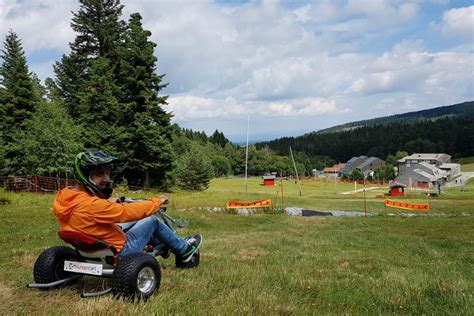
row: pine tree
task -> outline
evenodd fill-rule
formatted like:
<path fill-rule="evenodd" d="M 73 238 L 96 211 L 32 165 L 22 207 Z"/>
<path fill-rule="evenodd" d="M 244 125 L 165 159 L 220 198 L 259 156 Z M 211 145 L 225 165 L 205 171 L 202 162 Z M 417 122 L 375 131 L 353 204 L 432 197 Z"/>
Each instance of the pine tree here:
<path fill-rule="evenodd" d="M 207 189 L 210 181 L 214 175 L 214 171 L 207 153 L 204 153 L 198 145 L 194 145 L 186 155 L 182 156 L 178 159 L 177 165 L 176 175 L 179 185 L 186 189 L 193 190 L 203 190 Z"/>
<path fill-rule="evenodd" d="M 0 174 L 12 174 L 16 173 L 17 169 L 16 163 L 21 155 L 15 147 L 16 137 L 22 133 L 27 125 L 28 119 L 33 115 L 40 100 L 39 95 L 39 91 L 31 73 L 29 72 L 25 54 L 22 47 L 21 42 L 16 33 L 10 30 L 4 42 L 4 48 L 0 57 L 3 61 L 0 67 L 0 158 Z"/>
<path fill-rule="evenodd" d="M 114 83 L 113 74 L 113 68 L 110 61 L 103 57 L 99 57 L 91 62 L 90 65 L 88 80 L 84 81 L 85 85 L 85 89 L 79 93 L 80 99 L 78 106 L 80 110 L 79 118 L 85 128 L 83 133 L 86 140 L 85 144 L 86 148 L 102 149 L 117 155 L 119 151 L 117 147 L 119 146 L 118 137 L 123 131 L 124 127 L 121 128 L 118 124 L 120 117 L 120 106 L 116 96 L 118 88 Z"/>
<path fill-rule="evenodd" d="M 156 66 L 157 58 L 153 55 L 156 44 L 150 41 L 151 32 L 143 29 L 140 14 L 134 13 L 130 18 L 125 36 L 125 43 L 120 50 L 120 62 L 118 66 L 118 74 L 117 83 L 121 88 L 120 100 L 122 105 L 122 111 L 120 125 L 128 127 L 126 132 L 121 134 L 122 144 L 126 144 L 125 152 L 128 163 L 124 170 L 124 174 L 129 184 L 149 186 L 158 186 L 162 185 L 166 175 L 172 168 L 173 153 L 171 145 L 173 128 L 170 124 L 171 115 L 163 110 L 162 106 L 166 104 L 167 96 L 159 96 L 160 92 L 165 85 L 161 83 L 163 76 L 156 73 Z"/>
<path fill-rule="evenodd" d="M 2 131 L 3 139 L 7 145 L 13 141 L 13 133 L 17 130 L 22 130 L 25 126 L 26 120 L 31 117 L 34 112 L 39 101 L 39 98 L 33 78 L 29 71 L 24 51 L 22 47 L 21 42 L 16 33 L 10 30 L 5 39 L 1 57 L 4 61 L 0 67 L 0 130 Z"/>
<path fill-rule="evenodd" d="M 104 58 L 110 62 L 109 66 L 112 67 L 112 72 L 115 72 L 114 66 L 118 61 L 118 55 L 117 51 L 122 42 L 121 38 L 125 28 L 125 23 L 119 19 L 122 13 L 123 6 L 121 5 L 119 0 L 80 0 L 80 7 L 78 12 L 73 13 L 73 18 L 71 24 L 72 29 L 77 33 L 74 42 L 70 43 L 71 53 L 63 56 L 61 62 L 56 63 L 54 67 L 57 78 L 56 83 L 59 89 L 59 93 L 63 99 L 70 115 L 77 120 L 83 113 L 83 109 L 77 105 L 81 103 L 81 93 L 87 89 L 86 84 L 91 81 L 90 74 L 90 70 L 93 61 L 99 58 Z"/>
<path fill-rule="evenodd" d="M 229 141 L 224 135 L 222 132 L 220 132 L 216 129 L 214 133 L 209 137 L 209 141 L 216 144 L 220 145 L 223 149 L 225 145 L 225 144 L 229 143 Z"/>

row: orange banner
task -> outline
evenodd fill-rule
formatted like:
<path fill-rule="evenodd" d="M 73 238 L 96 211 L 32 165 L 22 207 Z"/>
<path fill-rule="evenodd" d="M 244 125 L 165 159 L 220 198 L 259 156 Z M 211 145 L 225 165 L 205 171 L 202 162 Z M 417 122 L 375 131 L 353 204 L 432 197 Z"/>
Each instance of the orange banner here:
<path fill-rule="evenodd" d="M 268 200 L 262 200 L 253 202 L 245 203 L 247 202 L 233 201 L 228 201 L 227 204 L 227 208 L 252 208 L 267 207 L 271 207 L 272 203 L 270 199 L 266 199 Z"/>
<path fill-rule="evenodd" d="M 430 207 L 428 203 L 415 204 L 413 203 L 408 203 L 400 201 L 385 199 L 384 201 L 384 205 L 389 207 L 400 208 L 400 209 L 413 210 L 425 212 L 429 211 Z"/>

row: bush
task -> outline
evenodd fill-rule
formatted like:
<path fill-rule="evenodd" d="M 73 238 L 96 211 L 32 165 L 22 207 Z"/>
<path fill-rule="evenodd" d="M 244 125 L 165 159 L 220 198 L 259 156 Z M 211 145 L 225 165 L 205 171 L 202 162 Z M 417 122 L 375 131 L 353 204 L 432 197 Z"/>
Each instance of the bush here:
<path fill-rule="evenodd" d="M 192 190 L 204 190 L 208 188 L 209 182 L 214 176 L 213 168 L 210 159 L 202 151 L 199 147 L 194 145 L 187 154 L 183 154 L 177 162 L 176 177 L 178 185 L 185 189 Z"/>

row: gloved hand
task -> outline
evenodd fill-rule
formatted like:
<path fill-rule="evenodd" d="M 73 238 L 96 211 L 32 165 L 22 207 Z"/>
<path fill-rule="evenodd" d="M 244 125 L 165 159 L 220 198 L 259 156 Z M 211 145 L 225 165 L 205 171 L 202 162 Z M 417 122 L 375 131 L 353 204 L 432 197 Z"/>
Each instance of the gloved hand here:
<path fill-rule="evenodd" d="M 169 199 L 165 196 L 160 196 L 160 198 L 162 202 L 162 204 L 167 204 L 169 203 Z"/>

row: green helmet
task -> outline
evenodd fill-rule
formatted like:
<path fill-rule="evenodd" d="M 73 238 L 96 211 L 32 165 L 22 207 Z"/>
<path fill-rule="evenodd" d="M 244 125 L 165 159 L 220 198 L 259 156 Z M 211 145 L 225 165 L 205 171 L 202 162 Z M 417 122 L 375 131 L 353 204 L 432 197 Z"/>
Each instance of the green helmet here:
<path fill-rule="evenodd" d="M 113 169 L 113 162 L 118 159 L 108 154 L 101 151 L 97 151 L 95 152 L 82 152 L 78 154 L 75 158 L 74 165 L 74 171 L 75 179 L 80 183 L 92 194 L 98 196 L 96 197 L 107 199 L 112 195 L 113 188 L 111 181 L 105 188 L 101 188 L 95 183 L 91 180 L 90 175 L 92 171 L 102 170 L 106 169 L 111 170 Z"/>

